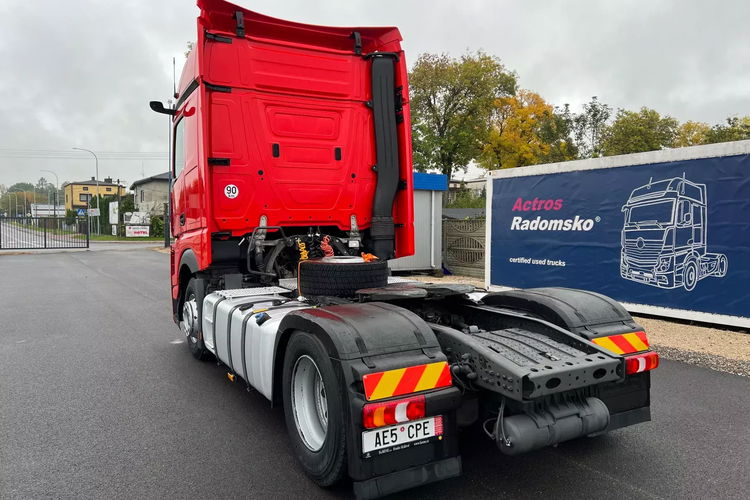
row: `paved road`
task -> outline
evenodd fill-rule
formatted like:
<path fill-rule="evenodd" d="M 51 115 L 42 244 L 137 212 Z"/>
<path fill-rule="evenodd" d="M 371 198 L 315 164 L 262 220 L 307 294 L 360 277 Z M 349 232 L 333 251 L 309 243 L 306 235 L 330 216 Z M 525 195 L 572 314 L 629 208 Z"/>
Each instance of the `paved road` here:
<path fill-rule="evenodd" d="M 292 458 L 280 409 L 271 409 L 261 396 L 229 382 L 215 363 L 193 361 L 172 322 L 169 308 L 167 255 L 149 250 L 133 250 L 0 256 L 0 498 L 78 497 L 87 498 L 305 498 L 348 497 L 350 489 L 320 490 L 307 480 Z M 750 482 L 750 380 L 676 362 L 664 362 L 654 376 L 653 405 L 654 421 L 595 439 L 580 440 L 518 458 L 504 458 L 477 432 L 468 432 L 461 441 L 465 472 L 463 478 L 413 490 L 400 498 L 747 498 Z"/>

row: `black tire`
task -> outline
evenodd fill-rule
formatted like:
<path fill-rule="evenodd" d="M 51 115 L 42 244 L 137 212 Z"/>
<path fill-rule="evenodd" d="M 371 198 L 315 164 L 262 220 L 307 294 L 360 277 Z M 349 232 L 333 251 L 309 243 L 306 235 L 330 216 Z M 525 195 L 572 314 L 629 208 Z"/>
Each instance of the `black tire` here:
<path fill-rule="evenodd" d="M 302 261 L 299 267 L 299 294 L 305 296 L 321 295 L 350 297 L 355 295 L 356 291 L 360 289 L 383 287 L 387 284 L 389 271 L 387 261 L 361 262 L 354 262 L 348 263 L 339 256 L 332 262 L 325 259 Z"/>
<path fill-rule="evenodd" d="M 195 301 L 197 296 L 195 279 L 191 278 L 186 287 L 181 304 L 181 313 L 180 327 L 185 334 L 188 347 L 193 357 L 199 360 L 204 360 L 210 358 L 211 354 L 205 346 L 202 334 L 202 319 L 198 312 L 200 309 L 196 307 L 194 314 L 195 327 L 190 327 L 190 323 L 185 319 L 189 309 L 193 309 L 185 306 L 192 300 Z"/>
<path fill-rule="evenodd" d="M 690 260 L 684 265 L 683 274 L 683 285 L 686 291 L 692 291 L 695 287 L 698 281 L 698 274 L 699 272 L 697 264 L 695 260 Z"/>
<path fill-rule="evenodd" d="M 345 385 L 336 371 L 324 346 L 318 338 L 306 332 L 297 331 L 292 334 L 286 349 L 283 370 L 283 397 L 286 426 L 296 456 L 306 474 L 322 487 L 331 486 L 343 479 L 346 473 L 346 450 L 347 412 L 341 388 Z M 322 442 L 316 451 L 307 443 L 298 423 L 293 396 L 293 384 L 294 372 L 300 360 L 312 359 L 322 382 L 327 410 L 327 425 Z"/>

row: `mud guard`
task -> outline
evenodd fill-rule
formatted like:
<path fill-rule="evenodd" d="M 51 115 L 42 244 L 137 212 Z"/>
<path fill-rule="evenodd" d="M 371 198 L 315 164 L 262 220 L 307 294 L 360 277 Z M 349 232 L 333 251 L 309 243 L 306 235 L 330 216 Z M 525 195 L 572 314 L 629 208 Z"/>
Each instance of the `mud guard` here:
<path fill-rule="evenodd" d="M 301 330 L 318 336 L 326 347 L 346 390 L 349 428 L 347 435 L 347 454 L 349 475 L 353 481 L 358 498 L 369 498 L 456 476 L 461 472 L 456 425 L 455 409 L 460 405 L 460 392 L 454 387 L 426 393 L 427 415 L 444 415 L 444 433 L 442 439 L 383 454 L 373 453 L 363 456 L 361 437 L 363 430 L 361 415 L 366 402 L 362 380 L 365 374 L 447 360 L 431 328 L 414 313 L 392 304 L 377 302 L 370 302 L 305 309 L 288 314 L 281 322 L 274 352 L 274 402 L 279 402 L 281 371 L 286 344 L 293 330 Z"/>
<path fill-rule="evenodd" d="M 551 287 L 524 289 L 490 293 L 481 299 L 484 304 L 521 311 L 538 317 L 590 340 L 599 337 L 631 332 L 642 329 L 620 303 L 604 295 L 593 292 L 575 289 Z"/>

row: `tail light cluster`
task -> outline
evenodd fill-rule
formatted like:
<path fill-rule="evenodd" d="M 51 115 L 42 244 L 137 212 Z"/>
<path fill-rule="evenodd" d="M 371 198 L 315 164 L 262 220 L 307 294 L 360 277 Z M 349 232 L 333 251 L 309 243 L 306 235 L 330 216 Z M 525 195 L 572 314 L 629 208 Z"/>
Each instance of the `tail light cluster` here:
<path fill-rule="evenodd" d="M 396 424 L 425 417 L 425 395 L 418 396 L 379 403 L 372 403 L 366 404 L 363 408 L 363 423 L 364 427 L 369 429 Z"/>
<path fill-rule="evenodd" d="M 659 357 L 657 353 L 653 351 L 629 356 L 626 357 L 626 375 L 634 374 L 652 370 L 658 367 L 659 363 Z"/>

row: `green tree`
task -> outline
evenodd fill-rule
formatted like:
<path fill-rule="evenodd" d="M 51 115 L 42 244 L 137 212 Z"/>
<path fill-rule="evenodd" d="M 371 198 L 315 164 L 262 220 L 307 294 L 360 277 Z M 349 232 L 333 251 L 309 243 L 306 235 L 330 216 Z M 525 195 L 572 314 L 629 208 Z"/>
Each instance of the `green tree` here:
<path fill-rule="evenodd" d="M 8 188 L 8 191 L 23 192 L 27 192 L 25 191 L 32 192 L 34 189 L 34 185 L 30 183 L 26 182 L 20 182 L 12 185 Z"/>
<path fill-rule="evenodd" d="M 678 126 L 678 121 L 668 116 L 663 117 L 656 111 L 643 106 L 639 112 L 635 112 L 622 109 L 618 110 L 614 122 L 606 128 L 603 135 L 602 148 L 603 154 L 607 156 L 649 151 L 672 147 L 674 143 Z"/>
<path fill-rule="evenodd" d="M 435 169 L 450 177 L 456 169 L 466 168 L 470 161 L 479 155 L 489 129 L 489 120 L 495 98 L 515 95 L 516 87 L 516 75 L 506 69 L 499 59 L 481 52 L 466 54 L 457 59 L 444 54 L 423 54 L 417 60 L 410 75 L 410 102 L 412 118 L 414 161 L 416 169 L 420 171 Z"/>
<path fill-rule="evenodd" d="M 593 96 L 590 102 L 583 105 L 583 112 L 573 117 L 573 129 L 576 141 L 576 144 L 580 157 L 587 158 L 598 157 L 602 155 L 602 137 L 608 121 L 611 115 L 612 108 L 606 104 L 600 102 L 597 96 Z"/>
<path fill-rule="evenodd" d="M 750 139 L 750 116 L 732 117 L 726 119 L 726 124 L 718 124 L 712 127 L 706 133 L 706 143 L 716 143 L 733 141 Z"/>
<path fill-rule="evenodd" d="M 578 158 L 578 148 L 575 142 L 572 138 L 574 133 L 574 117 L 570 110 L 569 104 L 566 104 L 562 107 L 555 107 L 550 115 L 545 119 L 541 121 L 538 133 L 540 137 L 549 147 L 548 152 L 540 156 L 539 163 L 548 163 L 568 161 L 573 160 Z"/>

